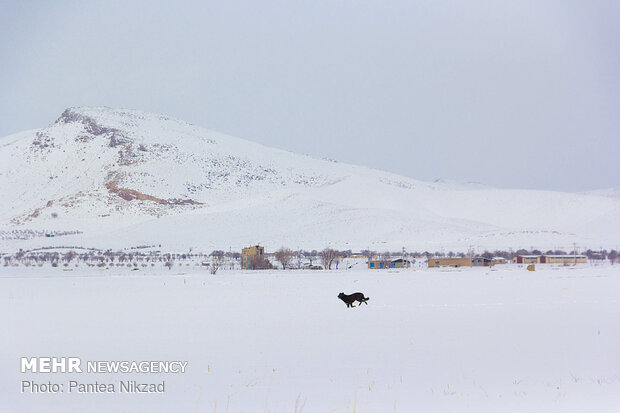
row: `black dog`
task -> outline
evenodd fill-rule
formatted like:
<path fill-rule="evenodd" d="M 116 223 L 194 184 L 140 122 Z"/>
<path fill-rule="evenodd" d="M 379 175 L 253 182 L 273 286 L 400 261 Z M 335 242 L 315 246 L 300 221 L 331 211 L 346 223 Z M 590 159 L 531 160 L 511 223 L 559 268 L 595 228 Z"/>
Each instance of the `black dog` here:
<path fill-rule="evenodd" d="M 367 301 L 369 300 L 369 297 L 364 297 L 364 294 L 360 292 L 357 292 L 350 295 L 346 295 L 342 291 L 338 296 L 342 301 L 346 303 L 347 307 L 354 307 L 356 306 L 352 304 L 356 301 L 358 301 L 360 306 L 362 302 L 368 305 Z"/>

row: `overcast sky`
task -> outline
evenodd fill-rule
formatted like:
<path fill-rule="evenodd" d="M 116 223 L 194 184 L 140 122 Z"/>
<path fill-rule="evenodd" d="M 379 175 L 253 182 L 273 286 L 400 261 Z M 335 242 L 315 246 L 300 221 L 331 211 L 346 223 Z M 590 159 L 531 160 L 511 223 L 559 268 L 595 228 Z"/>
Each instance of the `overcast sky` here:
<path fill-rule="evenodd" d="M 575 191 L 618 186 L 620 150 L 620 3 L 616 1 L 520 1 L 516 2 L 366 1 L 86 1 L 0 1 L 0 136 L 46 126 L 55 120 L 66 107 L 103 105 L 163 113 L 204 127 L 287 150 L 378 168 L 428 181 L 442 177 L 462 181 L 478 181 L 500 187 Z"/>

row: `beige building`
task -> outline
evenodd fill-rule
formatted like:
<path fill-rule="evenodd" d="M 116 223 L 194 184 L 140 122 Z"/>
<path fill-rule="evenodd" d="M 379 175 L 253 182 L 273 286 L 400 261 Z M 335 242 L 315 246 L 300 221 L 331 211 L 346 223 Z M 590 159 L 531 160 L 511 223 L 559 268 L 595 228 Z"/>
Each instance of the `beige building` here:
<path fill-rule="evenodd" d="M 582 255 L 542 255 L 539 260 L 539 263 L 565 264 L 582 263 L 587 263 L 587 257 Z"/>
<path fill-rule="evenodd" d="M 482 257 L 456 257 L 452 258 L 428 258 L 428 268 L 439 267 L 461 267 L 468 266 L 466 267 L 479 266 L 492 266 L 494 262 L 490 259 Z"/>
<path fill-rule="evenodd" d="M 460 257 L 450 258 L 432 258 L 432 257 L 428 259 L 428 268 L 437 267 L 443 267 L 447 266 L 452 267 L 472 266 L 472 260 L 470 257 L 458 258 Z"/>
<path fill-rule="evenodd" d="M 583 263 L 587 263 L 587 257 L 582 255 L 518 255 L 513 258 L 513 263 L 520 264 L 562 264 Z"/>
<path fill-rule="evenodd" d="M 256 263 L 264 261 L 264 247 L 257 245 L 242 249 L 241 258 L 241 269 L 254 269 Z"/>

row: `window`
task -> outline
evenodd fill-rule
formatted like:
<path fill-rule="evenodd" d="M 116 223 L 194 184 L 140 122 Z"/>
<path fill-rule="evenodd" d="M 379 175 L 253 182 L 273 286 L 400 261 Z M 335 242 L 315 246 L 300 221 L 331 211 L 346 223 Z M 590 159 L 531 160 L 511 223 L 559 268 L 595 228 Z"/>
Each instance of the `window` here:
<path fill-rule="evenodd" d="M 375 267 L 375 263 L 373 262 L 370 263 L 370 268 L 374 268 Z"/>

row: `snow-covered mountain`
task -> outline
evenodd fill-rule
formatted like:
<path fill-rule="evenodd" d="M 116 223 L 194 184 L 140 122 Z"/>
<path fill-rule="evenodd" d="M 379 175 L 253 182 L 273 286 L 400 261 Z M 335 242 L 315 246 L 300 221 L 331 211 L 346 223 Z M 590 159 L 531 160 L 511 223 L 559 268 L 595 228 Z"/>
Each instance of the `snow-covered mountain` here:
<path fill-rule="evenodd" d="M 616 198 L 620 198 L 620 187 L 614 187 L 612 188 L 600 189 L 588 191 L 583 193 L 587 195 L 591 195 L 607 197 Z"/>
<path fill-rule="evenodd" d="M 269 249 L 285 246 L 293 248 L 392 249 L 436 250 L 442 248 L 455 250 L 514 247 L 566 248 L 575 242 L 584 247 L 616 247 L 620 230 L 620 200 L 614 197 L 545 191 L 507 190 L 442 180 L 428 183 L 373 169 L 311 158 L 217 133 L 164 116 L 137 111 L 97 108 L 69 108 L 48 128 L 23 132 L 0 139 L 0 194 L 4 200 L 0 207 L 0 246 L 2 250 L 64 245 L 106 248 L 157 245 L 176 251 L 238 248 L 259 242 Z"/>

